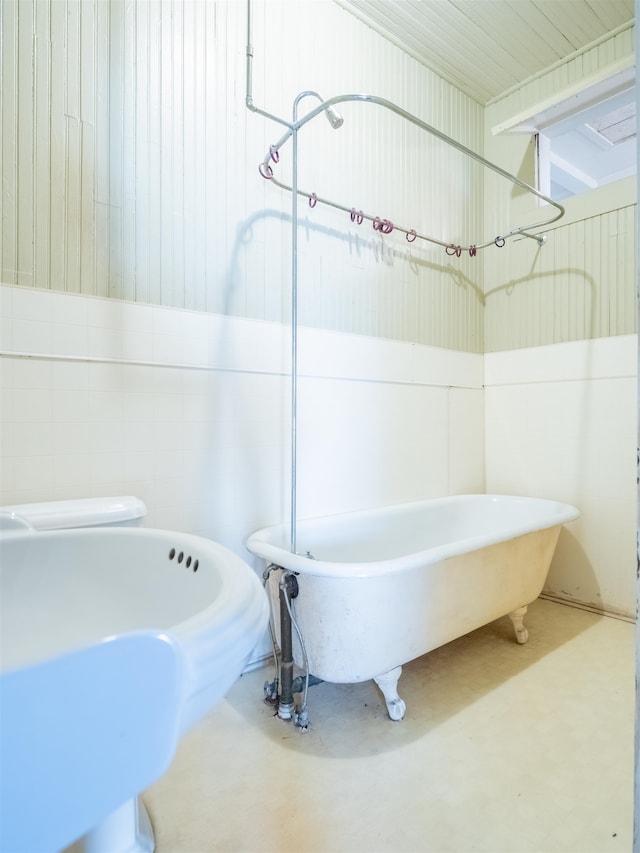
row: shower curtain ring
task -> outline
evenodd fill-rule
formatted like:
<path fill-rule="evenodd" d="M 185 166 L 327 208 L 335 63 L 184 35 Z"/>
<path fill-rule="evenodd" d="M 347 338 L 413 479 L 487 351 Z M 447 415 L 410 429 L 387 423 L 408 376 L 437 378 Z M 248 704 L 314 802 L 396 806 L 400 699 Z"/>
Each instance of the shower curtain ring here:
<path fill-rule="evenodd" d="M 357 213 L 356 218 L 356 222 L 358 225 L 362 224 L 362 223 L 364 219 L 364 215 L 362 210 L 361 210 Z"/>
<path fill-rule="evenodd" d="M 376 216 L 373 221 L 372 226 L 374 230 L 379 231 L 381 230 L 382 225 L 382 221 L 379 216 Z"/>
<path fill-rule="evenodd" d="M 313 192 L 309 197 L 309 205 L 312 209 L 316 206 L 318 199 L 317 195 Z"/>
<path fill-rule="evenodd" d="M 457 247 L 453 244 L 451 244 L 445 247 L 445 251 L 447 255 L 452 256 L 456 254 L 456 251 Z"/>
<path fill-rule="evenodd" d="M 469 256 L 473 257 L 476 256 L 477 252 L 477 246 L 475 245 L 470 245 L 468 251 L 469 252 Z"/>
<path fill-rule="evenodd" d="M 417 232 L 413 229 L 410 230 L 410 231 L 406 233 L 406 240 L 411 243 L 414 242 L 417 236 Z"/>
<path fill-rule="evenodd" d="M 388 234 L 392 232 L 394 227 L 392 222 L 386 219 L 381 222 L 380 231 L 385 234 Z"/>
<path fill-rule="evenodd" d="M 268 180 L 273 177 L 273 171 L 270 165 L 265 163 L 261 162 L 258 167 L 259 172 L 262 177 Z"/>
<path fill-rule="evenodd" d="M 505 245 L 506 241 L 507 240 L 503 237 L 499 236 L 495 238 L 494 242 L 497 247 L 501 248 Z"/>
<path fill-rule="evenodd" d="M 270 156 L 274 163 L 278 163 L 280 158 L 279 151 L 275 146 L 276 145 L 271 145 L 269 149 Z"/>

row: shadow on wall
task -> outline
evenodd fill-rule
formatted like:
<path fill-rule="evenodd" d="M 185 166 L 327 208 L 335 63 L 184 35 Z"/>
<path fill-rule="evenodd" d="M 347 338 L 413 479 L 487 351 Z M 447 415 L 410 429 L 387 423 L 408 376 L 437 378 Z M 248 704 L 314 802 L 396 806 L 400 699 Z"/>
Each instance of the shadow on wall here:
<path fill-rule="evenodd" d="M 533 188 L 536 184 L 536 150 L 535 135 L 528 140 L 521 159 L 516 175 L 521 180 Z M 514 183 L 511 190 L 511 198 L 526 197 L 530 196 L 530 192 Z"/>
<path fill-rule="evenodd" d="M 487 291 L 485 295 L 486 300 L 497 293 L 504 292 L 509 296 L 519 285 L 537 283 L 538 280 L 547 280 L 551 283 L 557 276 L 573 276 L 583 281 L 590 298 L 590 307 L 588 313 L 589 318 L 588 329 L 578 337 L 592 338 L 594 333 L 593 311 L 591 307 L 594 301 L 596 290 L 596 283 L 594 278 L 583 270 L 576 268 L 554 268 L 550 271 L 540 272 L 534 272 L 533 268 L 535 264 L 535 260 L 529 273 L 518 278 L 511 279 L 504 284 L 495 287 Z M 549 302 L 550 310 L 553 311 L 553 302 Z"/>
<path fill-rule="evenodd" d="M 540 261 L 542 251 L 549 251 L 543 246 L 538 246 L 534 254 L 530 268 L 525 274 L 511 279 L 486 291 L 485 298 L 486 305 L 492 296 L 503 293 L 509 296 L 524 285 L 535 285 L 539 287 L 541 282 L 552 289 L 542 294 L 539 304 L 540 315 L 539 324 L 553 334 L 558 324 L 563 322 L 563 312 L 567 310 L 565 304 L 569 292 L 581 285 L 585 293 L 584 308 L 579 317 L 573 316 L 572 321 L 575 325 L 574 332 L 567 337 L 567 330 L 562 330 L 562 340 L 592 339 L 595 335 L 595 316 L 594 307 L 597 295 L 597 284 L 594 277 L 582 269 L 571 267 L 558 267 L 538 272 L 534 269 Z M 520 340 L 516 347 L 498 347 L 502 349 L 517 348 L 531 345 Z M 555 342 L 550 339 L 538 343 L 550 343 Z M 558 281 L 563 282 L 561 287 L 555 286 Z M 562 306 L 557 305 L 560 299 L 564 300 Z M 546 312 L 542 307 L 543 303 L 546 307 Z"/>
<path fill-rule="evenodd" d="M 567 602 L 592 607 L 600 612 L 603 608 L 602 595 L 595 571 L 584 549 L 576 536 L 563 526 L 560 534 L 543 591 L 543 595 L 548 595 Z"/>
<path fill-rule="evenodd" d="M 215 363 L 220 364 L 265 364 L 258 381 L 250 368 L 245 371 L 235 369 L 216 378 L 210 404 L 210 439 L 214 446 L 229 449 L 212 462 L 207 487 L 210 493 L 209 503 L 216 506 L 216 493 L 225 492 L 225 505 L 213 524 L 222 543 L 238 551 L 237 541 L 258 528 L 283 521 L 289 516 L 289 486 L 290 389 L 289 382 L 290 348 L 286 332 L 279 337 L 274 331 L 274 346 L 281 348 L 278 358 L 270 358 L 273 353 L 253 353 L 246 359 L 253 342 L 237 338 L 232 324 L 223 324 L 215 346 Z M 265 254 L 251 267 L 251 250 L 260 251 L 264 244 L 266 222 L 273 222 L 280 231 L 291 224 L 291 216 L 274 208 L 257 212 L 239 225 L 224 277 L 224 315 L 250 317 L 254 309 L 254 319 L 287 323 L 290 298 L 290 267 L 282 263 L 281 250 L 277 248 L 275 269 L 269 267 Z M 482 303 L 484 298 L 480 288 L 451 263 L 434 263 L 409 246 L 397 248 L 374 232 L 364 236 L 314 222 L 300 218 L 300 231 L 303 239 L 326 238 L 348 253 L 383 265 L 406 264 L 417 275 L 425 274 L 424 284 L 428 284 L 427 273 L 439 274 L 470 292 L 471 297 Z M 323 318 L 314 318 L 311 306 L 306 309 L 301 305 L 300 324 L 320 326 Z M 246 294 L 252 288 L 265 292 L 261 298 L 249 299 Z M 271 310 L 277 305 L 281 316 L 264 316 Z M 351 301 L 353 297 L 345 287 L 345 299 Z M 301 290 L 305 283 L 301 275 Z"/>
<path fill-rule="evenodd" d="M 314 235 L 335 240 L 353 257 L 360 261 L 367 257 L 376 264 L 392 267 L 399 261 L 406 264 L 414 275 L 423 275 L 429 272 L 449 277 L 457 287 L 464 289 L 472 293 L 479 304 L 484 305 L 485 297 L 482 288 L 467 276 L 464 271 L 450 263 L 436 263 L 424 256 L 426 251 L 445 251 L 442 247 L 423 248 L 408 244 L 400 248 L 391 241 L 387 242 L 381 232 L 373 232 L 374 236 L 365 236 L 353 231 L 345 231 L 315 222 L 302 215 L 299 219 L 299 242 L 302 235 L 308 243 Z M 289 255 L 281 259 L 280 269 L 284 271 L 283 280 L 278 283 L 282 289 L 281 316 L 275 317 L 248 313 L 249 305 L 242 287 L 241 260 L 244 252 L 255 243 L 254 229 L 258 226 L 263 227 L 265 222 L 272 221 L 291 227 L 291 215 L 274 209 L 261 210 L 239 225 L 225 276 L 223 313 L 229 316 L 252 316 L 277 322 L 285 322 L 290 290 L 291 266 Z M 259 276 L 264 279 L 266 272 L 264 263 L 257 266 L 255 275 L 251 269 L 246 271 L 247 286 L 251 287 L 251 277 Z M 311 322 L 313 318 L 307 318 L 307 325 L 318 325 Z M 262 279 L 257 286 L 264 287 L 265 283 Z M 346 293 L 345 298 L 351 300 L 352 296 Z M 255 304 L 262 304 L 259 298 Z M 425 284 L 431 283 L 426 279 Z"/>

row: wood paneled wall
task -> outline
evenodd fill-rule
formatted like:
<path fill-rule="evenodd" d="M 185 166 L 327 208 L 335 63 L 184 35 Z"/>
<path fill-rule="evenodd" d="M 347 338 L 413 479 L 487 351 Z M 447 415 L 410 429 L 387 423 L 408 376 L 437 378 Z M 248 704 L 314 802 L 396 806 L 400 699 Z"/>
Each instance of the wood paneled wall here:
<path fill-rule="evenodd" d="M 637 186 L 635 176 L 566 200 L 566 216 L 547 230 L 547 244 L 539 248 L 534 241 L 520 240 L 495 253 L 485 255 L 485 352 L 627 334 L 636 332 L 636 291 L 635 278 Z M 577 56 L 490 105 L 486 111 L 485 155 L 530 183 L 534 182 L 534 152 L 529 135 L 503 133 L 496 135 L 491 131 L 512 117 L 536 114 L 539 105 L 562 99 L 584 82 L 602 78 L 633 60 L 634 28 L 629 28 Z M 495 227 L 504 211 L 510 210 L 524 222 L 545 219 L 545 210 L 529 199 L 514 195 L 489 177 L 485 183 L 486 228 Z"/>
<path fill-rule="evenodd" d="M 245 106 L 246 4 L 189 0 L 3 0 L 0 11 L 2 45 L 1 148 L 2 188 L 0 264 L 5 283 L 286 322 L 289 310 L 290 242 L 290 198 L 260 178 L 256 166 L 283 127 L 249 112 Z M 447 257 L 442 249 L 407 242 L 399 232 L 385 237 L 319 206 L 313 211 L 302 207 L 300 234 L 300 314 L 307 325 L 474 351 L 482 351 L 482 266 L 477 259 Z M 482 149 L 482 108 L 330 2 L 267 2 L 254 4 L 254 102 L 272 113 L 288 117 L 295 94 L 309 87 L 329 96 L 347 92 L 369 92 L 388 98 L 476 150 Z M 334 200 L 452 242 L 475 242 L 482 218 L 482 175 L 456 152 L 377 108 L 345 105 L 345 127 L 335 133 L 319 118 L 301 133 L 300 185 Z M 288 149 L 279 168 L 285 180 L 291 163 Z"/>

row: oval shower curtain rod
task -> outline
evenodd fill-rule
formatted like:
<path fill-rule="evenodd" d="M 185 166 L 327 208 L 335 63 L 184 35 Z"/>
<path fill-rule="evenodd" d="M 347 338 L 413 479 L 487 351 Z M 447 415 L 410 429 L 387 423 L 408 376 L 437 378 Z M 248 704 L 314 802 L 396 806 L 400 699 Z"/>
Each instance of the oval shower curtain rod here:
<path fill-rule="evenodd" d="M 297 541 L 297 454 L 298 316 L 298 197 L 302 196 L 307 198 L 313 208 L 319 202 L 349 213 L 352 222 L 360 224 L 366 219 L 372 222 L 374 229 L 383 234 L 389 234 L 394 230 L 403 232 L 410 243 L 418 238 L 444 247 L 447 254 L 460 256 L 464 250 L 474 257 L 478 249 L 491 245 L 504 246 L 507 239 L 519 235 L 536 240 L 540 246 L 546 238 L 538 234 L 529 233 L 529 229 L 540 229 L 564 216 L 564 208 L 532 187 L 391 102 L 376 96 L 364 94 L 349 94 L 336 96 L 324 101 L 316 91 L 301 91 L 293 101 L 291 121 L 280 117 L 256 105 L 253 98 L 252 0 L 247 0 L 246 84 L 245 105 L 251 111 L 284 126 L 286 130 L 283 136 L 272 146 L 259 167 L 262 176 L 272 180 L 275 184 L 291 193 L 291 463 L 290 548 L 292 553 L 296 553 Z M 371 215 L 319 197 L 315 193 L 302 191 L 298 187 L 298 130 L 323 112 L 334 129 L 341 127 L 342 119 L 333 108 L 335 104 L 356 101 L 376 104 L 394 113 L 446 143 L 528 192 L 551 205 L 557 210 L 556 215 L 541 222 L 515 229 L 487 243 L 465 247 L 420 234 L 413 228 L 408 229 L 395 225 L 388 219 Z M 292 143 L 292 187 L 275 180 L 271 164 L 279 161 L 281 148 L 290 138 Z M 298 119 L 298 105 L 308 95 L 321 103 Z"/>
<path fill-rule="evenodd" d="M 463 251 L 473 257 L 478 250 L 494 245 L 502 248 L 508 239 L 519 236 L 535 239 L 540 246 L 545 242 L 546 236 L 529 232 L 547 226 L 561 218 L 565 212 L 564 207 L 525 182 L 388 100 L 369 94 L 343 94 L 328 99 L 322 102 L 301 118 L 291 123 L 283 136 L 271 146 L 258 168 L 263 178 L 273 181 L 276 186 L 291 192 L 293 188 L 275 178 L 271 163 L 278 163 L 282 146 L 301 128 L 321 113 L 325 112 L 333 125 L 335 115 L 334 105 L 347 102 L 364 102 L 378 105 L 396 114 L 456 149 L 507 180 L 554 207 L 557 211 L 555 215 L 540 222 L 516 228 L 487 242 L 462 246 L 446 242 L 405 227 L 394 224 L 389 220 L 322 198 L 313 192 L 297 189 L 297 194 L 307 198 L 311 207 L 315 207 L 318 202 L 350 214 L 351 221 L 361 224 L 364 219 L 372 222 L 374 230 L 387 234 L 394 230 L 402 232 L 410 243 L 418 238 L 445 248 L 447 254 L 460 256 Z"/>

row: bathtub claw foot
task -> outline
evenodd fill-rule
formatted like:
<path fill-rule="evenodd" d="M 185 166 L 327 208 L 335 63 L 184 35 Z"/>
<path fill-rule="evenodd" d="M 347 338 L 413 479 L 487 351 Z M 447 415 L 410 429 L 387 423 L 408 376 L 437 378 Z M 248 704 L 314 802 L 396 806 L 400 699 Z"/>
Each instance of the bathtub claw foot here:
<path fill-rule="evenodd" d="M 398 722 L 404 718 L 406 710 L 406 703 L 402 700 L 397 691 L 397 686 L 399 678 L 402 672 L 402 667 L 398 666 L 390 671 L 374 678 L 373 679 L 383 693 L 390 719 Z"/>
<path fill-rule="evenodd" d="M 513 624 L 516 634 L 516 639 L 519 644 L 523 644 L 527 642 L 529 637 L 528 630 L 524 627 L 523 622 L 524 617 L 527 611 L 527 606 L 523 606 L 510 613 L 509 616 Z"/>

